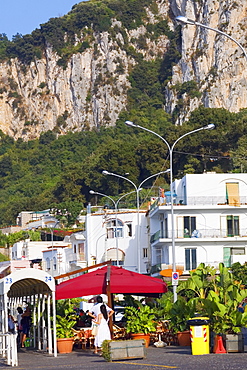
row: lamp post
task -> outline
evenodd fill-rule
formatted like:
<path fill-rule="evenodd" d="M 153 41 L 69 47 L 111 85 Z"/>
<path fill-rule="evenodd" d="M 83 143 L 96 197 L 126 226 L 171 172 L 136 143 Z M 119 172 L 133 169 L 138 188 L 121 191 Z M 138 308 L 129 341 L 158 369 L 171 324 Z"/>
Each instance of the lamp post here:
<path fill-rule="evenodd" d="M 51 270 L 52 274 L 53 277 L 54 273 L 54 258 L 53 254 L 54 250 L 54 229 L 59 223 L 59 219 L 58 221 L 56 221 L 53 227 L 53 228 L 49 228 L 51 233 L 52 250 L 52 260 L 51 258 L 52 262 L 51 260 L 52 264 L 52 268 Z M 58 260 L 57 262 L 57 267 L 58 265 Z"/>
<path fill-rule="evenodd" d="M 207 126 L 196 129 L 186 133 L 180 137 L 171 145 L 161 136 L 157 133 L 153 131 L 129 121 L 124 121 L 127 126 L 138 128 L 146 131 L 155 135 L 161 139 L 167 146 L 169 151 L 170 161 L 170 184 L 171 206 L 171 225 L 172 233 L 171 237 L 172 245 L 172 268 L 173 272 L 176 272 L 176 263 L 175 242 L 174 217 L 173 196 L 173 152 L 174 148 L 178 141 L 189 135 L 197 132 L 203 130 L 207 130 L 214 129 L 215 125 L 213 124 L 208 124 Z M 174 301 L 175 303 L 177 299 L 177 287 L 174 283 L 173 287 Z"/>
<path fill-rule="evenodd" d="M 170 169 L 167 169 L 169 170 L 159 172 L 150 176 L 141 182 L 139 186 L 137 187 L 135 183 L 129 179 L 123 176 L 111 172 L 105 171 L 107 170 L 102 171 L 102 174 L 107 175 L 111 175 L 116 177 L 121 178 L 128 181 L 134 186 L 136 193 L 137 213 L 137 239 L 136 237 L 137 243 L 137 258 L 138 268 L 138 272 L 139 274 L 141 269 L 140 262 L 140 234 L 139 236 L 140 230 L 139 213 L 140 210 L 139 193 L 142 188 L 141 187 L 143 184 L 151 178 L 159 175 L 162 174 L 166 173 L 170 171 Z"/>
<path fill-rule="evenodd" d="M 118 235 L 118 226 L 117 228 L 118 220 L 117 216 L 118 212 L 118 205 L 120 200 L 124 197 L 134 192 L 134 191 L 127 193 L 123 195 L 115 202 L 114 199 L 107 195 L 99 192 L 96 192 L 92 190 L 90 190 L 89 193 L 95 195 L 99 195 L 105 197 L 109 199 L 113 202 L 115 211 L 115 232 L 116 242 L 117 262 L 117 266 L 119 266 L 119 256 Z M 96 243 L 96 254 L 97 252 L 97 241 Z M 97 259 L 97 254 L 96 256 L 96 261 Z"/>
<path fill-rule="evenodd" d="M 244 54 L 244 55 L 247 61 L 247 54 L 245 50 L 241 44 L 235 39 L 231 36 L 224 32 L 219 30 L 219 29 L 214 28 L 187 18 L 188 17 L 182 16 L 177 16 L 176 19 L 179 22 L 185 24 L 197 26 L 207 29 L 211 30 L 228 38 L 237 44 Z"/>

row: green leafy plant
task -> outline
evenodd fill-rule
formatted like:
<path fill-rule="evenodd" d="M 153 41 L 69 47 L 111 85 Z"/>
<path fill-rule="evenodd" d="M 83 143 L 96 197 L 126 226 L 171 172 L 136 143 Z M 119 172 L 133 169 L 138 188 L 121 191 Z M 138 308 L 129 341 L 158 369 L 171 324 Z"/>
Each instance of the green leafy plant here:
<path fill-rule="evenodd" d="M 57 301 L 57 305 L 56 326 L 56 330 L 57 338 L 69 338 L 73 337 L 73 334 L 72 329 L 74 326 L 76 322 L 76 314 L 74 309 L 75 303 L 79 301 L 74 299 L 70 300 L 68 299 L 64 299 L 66 300 L 61 300 Z"/>
<path fill-rule="evenodd" d="M 173 305 L 169 313 L 170 317 L 170 326 L 172 329 L 174 333 L 182 332 L 186 330 L 188 330 L 188 326 L 187 321 L 195 315 L 196 307 L 196 300 L 192 298 L 188 302 L 182 297 L 178 297 L 178 299 Z"/>
<path fill-rule="evenodd" d="M 126 307 L 125 311 L 126 323 L 126 329 L 127 333 L 134 333 L 132 334 L 142 333 L 147 334 L 156 330 L 156 323 L 155 319 L 154 310 L 148 306 L 144 306 L 142 305 L 137 308 L 133 307 Z"/>
<path fill-rule="evenodd" d="M 102 348 L 101 346 L 102 352 L 102 356 L 103 356 L 105 360 L 109 362 L 111 358 L 110 352 L 110 348 L 109 343 L 112 341 L 108 340 L 104 340 L 102 344 Z"/>

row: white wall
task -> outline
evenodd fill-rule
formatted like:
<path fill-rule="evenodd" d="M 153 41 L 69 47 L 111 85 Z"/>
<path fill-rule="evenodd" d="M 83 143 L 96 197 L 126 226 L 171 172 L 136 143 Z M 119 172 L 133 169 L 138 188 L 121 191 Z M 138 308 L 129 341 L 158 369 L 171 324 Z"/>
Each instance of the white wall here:
<path fill-rule="evenodd" d="M 125 253 L 124 267 L 133 271 L 137 271 L 138 266 L 137 259 L 137 234 L 138 230 L 137 223 L 138 216 L 136 210 L 120 210 L 118 213 L 118 219 L 123 222 L 123 237 L 114 238 L 107 238 L 106 229 L 106 222 L 110 220 L 115 220 L 115 213 L 108 210 L 106 214 L 105 212 L 99 213 L 88 213 L 86 217 L 86 234 L 87 252 L 88 264 L 92 265 L 92 258 L 96 256 L 96 263 L 100 263 L 108 260 L 106 251 L 108 251 L 112 248 L 117 248 L 117 242 L 118 244 L 119 256 L 121 255 L 120 250 Z M 139 216 L 140 247 L 139 250 L 141 257 L 141 271 L 146 273 L 146 266 L 147 258 L 142 260 L 143 248 L 148 248 L 147 222 L 144 211 L 140 211 Z M 132 224 L 132 236 L 128 236 L 129 230 L 127 224 Z"/>
<path fill-rule="evenodd" d="M 184 200 L 184 204 L 186 204 L 186 200 L 184 198 L 184 187 L 185 187 L 187 198 L 187 205 L 200 204 L 211 204 L 224 203 L 226 200 L 226 182 L 239 182 L 239 191 L 241 203 L 247 202 L 247 174 L 243 173 L 233 174 L 209 173 L 205 173 L 203 174 L 188 174 L 184 176 L 181 180 L 177 180 L 176 185 L 177 201 L 178 203 L 180 199 Z"/>

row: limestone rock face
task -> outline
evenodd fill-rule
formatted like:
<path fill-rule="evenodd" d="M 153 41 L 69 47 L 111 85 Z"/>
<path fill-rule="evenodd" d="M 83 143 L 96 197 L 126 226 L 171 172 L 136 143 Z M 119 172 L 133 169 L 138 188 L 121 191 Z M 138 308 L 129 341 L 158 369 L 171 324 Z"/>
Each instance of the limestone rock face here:
<path fill-rule="evenodd" d="M 41 59 L 37 59 L 25 68 L 19 60 L 14 59 L 0 64 L 0 129 L 16 139 L 21 137 L 25 140 L 34 139 L 47 130 L 53 130 L 59 134 L 103 126 L 114 125 L 121 111 L 127 108 L 127 91 L 130 86 L 129 74 L 136 62 L 123 45 L 127 43 L 120 31 L 113 38 L 109 32 L 98 33 L 93 34 L 93 41 L 89 48 L 80 53 L 73 54 L 65 68 L 57 64 L 59 57 L 48 43 Z M 172 77 L 165 89 L 165 110 L 171 114 L 177 111 L 176 123 L 180 124 L 189 117 L 190 113 L 201 104 L 207 107 L 223 107 L 234 113 L 247 106 L 247 57 L 236 43 L 212 31 L 191 25 L 183 25 L 181 29 L 181 60 L 173 67 Z M 168 19 L 169 26 L 173 30 L 177 27 L 176 16 L 183 15 L 211 27 L 219 29 L 234 38 L 245 48 L 246 44 L 247 14 L 247 0 L 156 0 L 159 19 Z M 163 34 L 155 40 L 146 38 L 145 48 L 140 47 L 137 40 L 146 35 L 146 24 L 134 30 L 125 30 L 128 44 L 143 56 L 147 61 L 166 54 L 169 39 Z M 193 94 L 180 87 L 193 80 L 197 87 L 197 94 Z M 156 23 L 158 14 L 153 14 L 150 7 L 147 11 L 146 23 Z M 112 27 L 122 27 L 121 22 L 112 19 Z M 83 32 L 77 41 L 83 42 Z"/>
<path fill-rule="evenodd" d="M 176 90 L 172 89 L 177 83 L 183 84 L 184 82 L 193 80 L 197 82 L 199 90 L 201 94 L 201 98 L 188 99 L 186 92 L 182 97 L 186 103 L 180 112 L 176 123 L 181 124 L 189 116 L 190 112 L 203 103 L 204 107 L 217 108 L 225 108 L 232 112 L 237 112 L 241 109 L 247 107 L 247 56 L 236 42 L 231 40 L 225 36 L 208 29 L 192 25 L 182 25 L 182 57 L 178 64 L 173 69 L 173 74 L 172 79 L 168 85 L 166 91 L 167 96 L 165 109 L 169 112 L 173 112 L 177 102 Z M 247 18 L 247 0 L 240 0 L 220 1 L 214 0 L 198 1 L 188 0 L 171 0 L 171 8 L 174 18 L 179 15 L 185 16 L 207 26 L 220 30 L 233 38 L 244 48 L 247 46 L 246 36 Z"/>

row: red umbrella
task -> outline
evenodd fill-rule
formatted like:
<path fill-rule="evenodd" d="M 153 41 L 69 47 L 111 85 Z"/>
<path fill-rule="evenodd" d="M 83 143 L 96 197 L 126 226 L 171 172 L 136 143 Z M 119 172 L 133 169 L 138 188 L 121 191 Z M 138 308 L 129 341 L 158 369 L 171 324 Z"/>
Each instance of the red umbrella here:
<path fill-rule="evenodd" d="M 132 294 L 136 295 L 153 296 L 167 292 L 167 284 L 159 279 L 144 275 L 121 268 L 123 267 L 109 266 L 105 266 L 94 271 L 69 280 L 59 284 L 56 288 L 56 300 L 60 299 L 73 298 L 90 295 L 106 294 L 113 293 Z"/>

